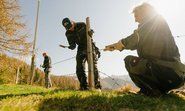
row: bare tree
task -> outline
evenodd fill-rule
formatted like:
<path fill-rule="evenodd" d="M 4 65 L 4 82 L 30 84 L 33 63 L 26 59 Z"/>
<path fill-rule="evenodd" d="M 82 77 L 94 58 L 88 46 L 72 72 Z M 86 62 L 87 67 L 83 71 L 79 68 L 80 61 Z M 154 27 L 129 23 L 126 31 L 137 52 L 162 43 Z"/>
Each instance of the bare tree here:
<path fill-rule="evenodd" d="M 10 52 L 11 53 L 22 55 L 28 55 L 30 51 L 29 50 L 32 44 L 28 42 L 28 34 L 26 30 L 26 26 L 25 23 L 22 22 L 22 17 L 20 13 L 20 8 L 19 1 L 17 0 L 0 0 L 0 53 Z"/>

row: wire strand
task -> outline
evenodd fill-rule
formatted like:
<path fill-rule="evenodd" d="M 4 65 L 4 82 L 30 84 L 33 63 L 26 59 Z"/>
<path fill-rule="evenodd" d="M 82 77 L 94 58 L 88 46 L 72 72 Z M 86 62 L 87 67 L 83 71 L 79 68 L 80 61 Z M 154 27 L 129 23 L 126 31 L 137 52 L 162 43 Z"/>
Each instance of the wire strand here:
<path fill-rule="evenodd" d="M 54 63 L 51 65 L 55 65 L 69 60 L 76 58 L 76 56 L 73 56 L 73 57 L 62 60 Z M 105 49 L 99 49 L 100 52 L 104 50 Z M 89 52 L 86 53 L 93 53 L 93 51 Z"/>
<path fill-rule="evenodd" d="M 73 57 L 62 60 L 54 63 L 51 65 L 55 65 L 69 60 L 76 58 L 76 56 L 73 56 Z"/>
<path fill-rule="evenodd" d="M 107 74 L 101 71 L 97 71 L 100 73 L 107 76 L 108 77 L 115 82 L 113 83 L 119 86 L 122 86 L 116 82 L 114 78 L 113 78 Z"/>
<path fill-rule="evenodd" d="M 172 37 L 177 38 L 185 37 L 185 35 L 177 35 Z"/>

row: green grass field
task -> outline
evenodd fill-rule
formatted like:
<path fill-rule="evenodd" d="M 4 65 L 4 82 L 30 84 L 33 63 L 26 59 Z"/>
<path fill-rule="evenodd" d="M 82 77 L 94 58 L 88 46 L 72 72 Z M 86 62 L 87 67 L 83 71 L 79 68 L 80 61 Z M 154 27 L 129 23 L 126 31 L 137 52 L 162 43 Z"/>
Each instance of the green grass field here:
<path fill-rule="evenodd" d="M 55 88 L 48 89 L 41 87 L 37 86 L 23 85 L 0 85 L 0 111 L 185 111 L 185 96 L 182 94 L 170 94 L 163 97 L 158 98 L 142 96 L 143 95 L 125 94 L 121 94 L 114 91 L 104 91 L 100 92 L 96 91 L 83 91 L 67 90 L 63 90 Z"/>

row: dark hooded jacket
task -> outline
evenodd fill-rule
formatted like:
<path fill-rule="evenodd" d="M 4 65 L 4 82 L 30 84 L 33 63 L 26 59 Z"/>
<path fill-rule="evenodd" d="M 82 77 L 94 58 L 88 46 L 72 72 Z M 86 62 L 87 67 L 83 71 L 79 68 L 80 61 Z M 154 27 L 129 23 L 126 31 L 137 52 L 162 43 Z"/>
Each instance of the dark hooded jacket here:
<path fill-rule="evenodd" d="M 77 44 L 78 46 L 78 51 L 83 51 L 85 50 L 86 52 L 87 48 L 87 42 L 86 31 L 86 27 L 85 23 L 81 22 L 77 22 L 76 24 L 75 22 L 74 31 L 67 30 L 65 35 L 66 35 L 69 45 L 70 50 L 71 49 L 75 49 Z"/>

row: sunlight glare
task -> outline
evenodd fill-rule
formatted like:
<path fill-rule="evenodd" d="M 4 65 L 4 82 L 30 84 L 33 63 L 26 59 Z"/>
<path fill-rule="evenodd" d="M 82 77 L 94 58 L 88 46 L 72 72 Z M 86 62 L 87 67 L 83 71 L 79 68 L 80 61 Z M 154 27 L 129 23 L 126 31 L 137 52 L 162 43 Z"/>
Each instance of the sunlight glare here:
<path fill-rule="evenodd" d="M 153 2 L 151 2 L 159 14 L 160 14 L 166 18 L 169 18 L 177 14 L 180 14 L 178 13 L 180 9 L 179 8 L 180 5 L 181 7 L 180 0 L 153 0 Z"/>

